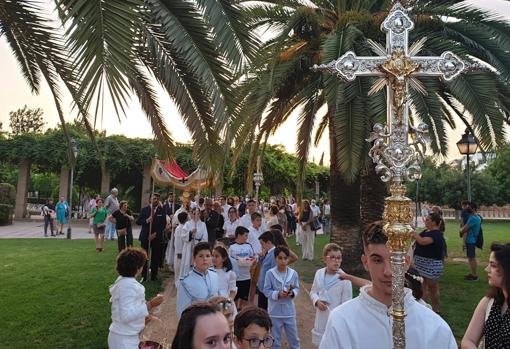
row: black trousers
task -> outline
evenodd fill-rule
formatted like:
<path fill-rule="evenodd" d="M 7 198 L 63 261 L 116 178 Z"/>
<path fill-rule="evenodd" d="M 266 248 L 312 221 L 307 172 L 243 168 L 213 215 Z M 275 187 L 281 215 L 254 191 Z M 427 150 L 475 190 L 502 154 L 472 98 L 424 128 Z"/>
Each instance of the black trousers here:
<path fill-rule="evenodd" d="M 151 280 L 156 280 L 157 278 L 158 270 L 159 266 L 159 262 L 161 258 L 161 240 L 155 239 L 151 241 L 150 269 L 151 272 L 150 275 Z M 147 253 L 149 256 L 148 245 L 148 240 L 141 240 L 141 246 Z M 148 263 L 145 263 L 142 274 L 143 277 L 147 279 L 148 278 L 147 267 Z"/>
<path fill-rule="evenodd" d="M 126 230 L 126 235 L 124 236 L 118 236 L 118 251 L 120 252 L 128 247 L 132 247 L 133 245 L 133 238 L 132 227 L 128 226 Z"/>
<path fill-rule="evenodd" d="M 54 219 L 52 219 L 49 215 L 45 215 L 44 218 L 44 235 L 47 235 L 47 230 L 49 225 L 50 227 L 51 235 L 54 235 Z"/>
<path fill-rule="evenodd" d="M 259 308 L 261 308 L 267 311 L 268 307 L 268 300 L 266 296 L 264 295 L 262 291 L 260 291 L 257 287 L 258 300 L 257 304 Z"/>

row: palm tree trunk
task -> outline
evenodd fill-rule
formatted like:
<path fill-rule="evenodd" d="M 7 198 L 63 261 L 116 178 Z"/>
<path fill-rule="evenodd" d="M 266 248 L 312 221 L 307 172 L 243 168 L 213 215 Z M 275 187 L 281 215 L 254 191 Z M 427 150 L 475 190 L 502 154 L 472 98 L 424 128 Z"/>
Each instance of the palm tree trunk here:
<path fill-rule="evenodd" d="M 331 209 L 331 234 L 330 241 L 339 244 L 343 250 L 343 256 L 342 269 L 348 273 L 359 275 L 363 273 L 363 267 L 361 263 L 362 246 L 360 224 L 360 180 L 358 179 L 351 183 L 347 183 L 336 167 L 336 159 L 337 155 L 336 141 L 332 125 L 333 121 L 331 117 L 330 126 L 330 152 L 331 156 L 330 177 Z"/>
<path fill-rule="evenodd" d="M 361 176 L 361 223 L 362 229 L 368 224 L 382 219 L 384 208 L 384 200 L 387 194 L 387 187 L 385 183 L 381 181 L 380 176 L 375 171 L 375 164 L 371 163 L 365 170 L 362 171 Z"/>

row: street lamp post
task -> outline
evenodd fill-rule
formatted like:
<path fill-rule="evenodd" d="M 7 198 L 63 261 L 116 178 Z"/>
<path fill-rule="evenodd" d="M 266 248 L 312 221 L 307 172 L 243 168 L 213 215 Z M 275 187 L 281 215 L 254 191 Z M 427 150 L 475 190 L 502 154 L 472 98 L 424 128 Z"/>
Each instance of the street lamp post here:
<path fill-rule="evenodd" d="M 259 190 L 261 185 L 263 181 L 263 175 L 261 171 L 260 164 L 260 156 L 258 156 L 257 159 L 257 170 L 254 174 L 253 179 L 255 185 L 256 191 L 255 199 L 257 207 L 258 207 L 259 203 Z"/>
<path fill-rule="evenodd" d="M 71 138 L 71 148 L 73 155 L 70 177 L 69 193 L 68 198 L 69 196 L 69 206 L 70 210 L 69 213 L 69 222 L 67 230 L 67 239 L 71 239 L 72 231 L 71 225 L 72 215 L 72 200 L 74 175 L 74 169 L 76 162 L 78 154 L 77 144 L 75 140 Z"/>
<path fill-rule="evenodd" d="M 470 155 L 476 153 L 478 146 L 473 135 L 469 131 L 467 128 L 465 132 L 462 136 L 460 140 L 456 143 L 459 150 L 460 154 L 466 155 L 467 159 L 467 191 L 468 201 L 471 202 L 471 190 L 470 159 Z"/>

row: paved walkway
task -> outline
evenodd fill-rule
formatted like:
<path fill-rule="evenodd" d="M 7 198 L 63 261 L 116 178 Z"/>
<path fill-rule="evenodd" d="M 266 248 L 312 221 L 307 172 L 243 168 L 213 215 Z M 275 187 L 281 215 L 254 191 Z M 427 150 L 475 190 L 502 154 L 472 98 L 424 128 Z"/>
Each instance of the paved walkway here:
<path fill-rule="evenodd" d="M 60 235 L 55 237 L 44 237 L 44 221 L 41 219 L 33 219 L 31 220 L 15 220 L 12 225 L 4 226 L 0 226 L 0 238 L 36 238 L 59 239 L 66 238 L 67 226 L 64 229 L 64 235 Z M 88 233 L 89 229 L 86 220 L 72 220 L 72 239 L 93 239 L 94 235 Z M 133 230 L 134 239 L 138 239 L 139 232 L 140 228 L 136 225 Z M 50 235 L 49 226 L 48 228 L 48 235 Z"/>

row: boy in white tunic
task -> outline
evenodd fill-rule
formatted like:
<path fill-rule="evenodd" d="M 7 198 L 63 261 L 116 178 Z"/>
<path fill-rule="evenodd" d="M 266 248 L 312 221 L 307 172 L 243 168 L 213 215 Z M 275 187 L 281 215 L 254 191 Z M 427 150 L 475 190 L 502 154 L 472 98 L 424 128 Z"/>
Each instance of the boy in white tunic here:
<path fill-rule="evenodd" d="M 320 269 L 316 272 L 310 294 L 312 303 L 316 309 L 316 314 L 314 327 L 312 330 L 312 341 L 314 345 L 319 346 L 321 340 L 323 335 L 330 312 L 342 303 L 352 299 L 352 285 L 350 281 L 345 280 L 341 280 L 339 276 L 342 259 L 342 252 L 340 246 L 334 243 L 325 244 L 323 251 L 323 257 L 326 264 L 325 268 Z"/>
<path fill-rule="evenodd" d="M 174 273 L 175 285 L 177 286 L 179 282 L 181 273 L 181 266 L 183 254 L 183 248 L 185 241 L 189 240 L 189 233 L 184 229 L 184 225 L 188 218 L 188 213 L 184 211 L 180 213 L 179 212 L 178 217 L 179 224 L 175 229 L 172 241 L 173 241 L 174 245 L 174 259 L 173 263 L 174 267 Z"/>
<path fill-rule="evenodd" d="M 108 345 L 109 349 L 138 349 L 139 345 L 139 335 L 145 326 L 145 322 L 151 319 L 149 311 L 163 302 L 163 296 L 159 295 L 148 302 L 145 299 L 145 288 L 136 279 L 141 273 L 147 259 L 147 255 L 144 250 L 137 248 L 127 248 L 118 255 L 116 268 L 119 276 L 113 285 L 110 286 L 109 291 L 111 295 L 110 301 L 112 304 L 112 322 L 109 328 Z"/>
<path fill-rule="evenodd" d="M 361 259 L 365 269 L 370 273 L 372 284 L 361 288 L 359 296 L 339 306 L 331 312 L 320 346 L 321 349 L 339 348 L 344 349 L 363 349 L 367 348 L 392 349 L 392 317 L 390 313 L 390 307 L 392 303 L 392 274 L 390 262 L 390 252 L 386 245 L 387 239 L 383 232 L 380 224 L 372 223 L 363 234 L 364 254 Z M 410 290 L 405 288 L 404 304 L 406 313 L 405 322 L 406 347 L 414 349 L 428 349 L 432 348 L 451 349 L 457 349 L 456 341 L 448 324 L 438 315 L 431 310 L 416 302 Z"/>

